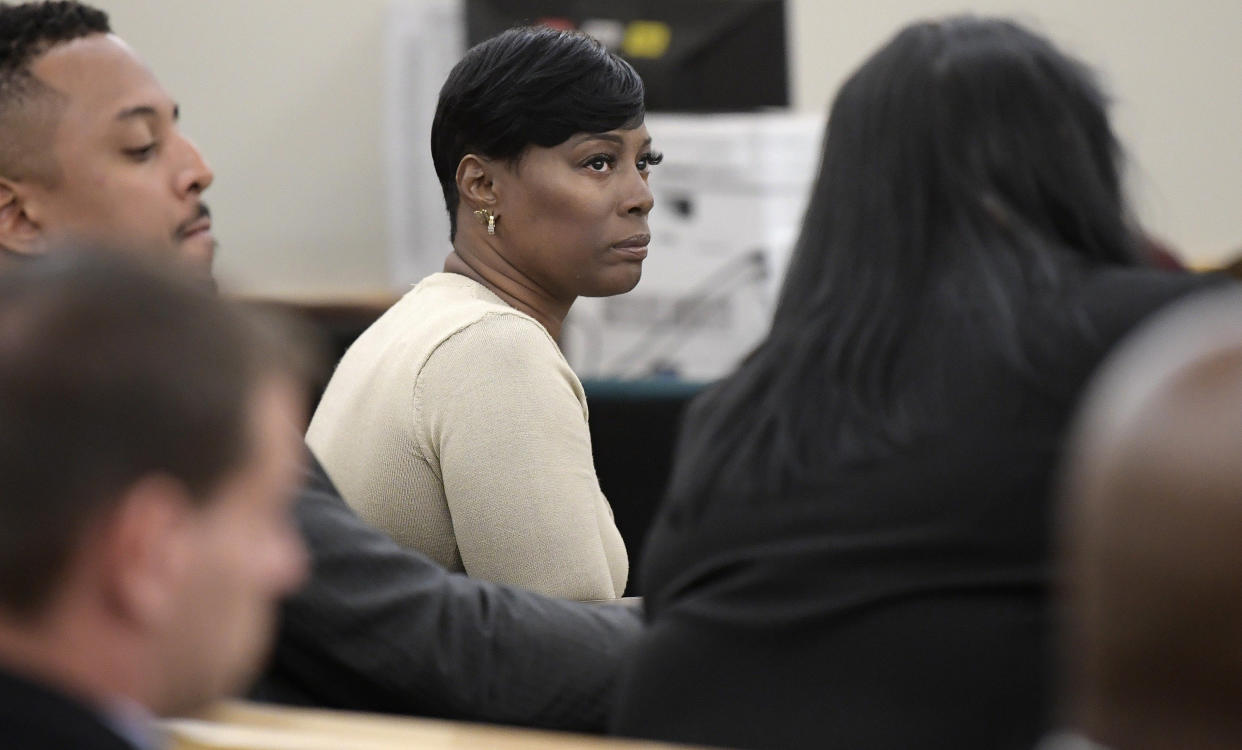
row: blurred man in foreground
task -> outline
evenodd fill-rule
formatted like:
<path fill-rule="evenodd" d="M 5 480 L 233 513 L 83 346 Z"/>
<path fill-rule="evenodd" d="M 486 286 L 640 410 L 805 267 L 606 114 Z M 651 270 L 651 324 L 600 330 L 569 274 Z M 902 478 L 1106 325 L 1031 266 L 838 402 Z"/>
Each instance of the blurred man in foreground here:
<path fill-rule="evenodd" d="M 65 253 L 0 273 L 0 538 L 0 743 L 7 747 L 154 748 L 146 716 L 182 712 L 244 687 L 258 670 L 274 629 L 278 601 L 306 578 L 306 554 L 291 512 L 302 453 L 292 426 L 302 423 L 305 394 L 275 336 L 199 285 L 105 255 Z"/>

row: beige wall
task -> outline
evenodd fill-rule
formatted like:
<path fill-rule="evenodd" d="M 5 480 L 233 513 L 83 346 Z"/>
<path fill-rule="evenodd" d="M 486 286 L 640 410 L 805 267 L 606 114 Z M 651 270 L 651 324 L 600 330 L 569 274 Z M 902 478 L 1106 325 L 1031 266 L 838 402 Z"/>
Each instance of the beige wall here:
<path fill-rule="evenodd" d="M 795 77 L 800 107 L 824 108 L 844 76 L 873 48 L 907 20 L 919 15 L 935 15 L 969 9 L 977 13 L 1010 15 L 1051 36 L 1064 49 L 1075 54 L 1099 71 L 1115 102 L 1114 123 L 1131 159 L 1131 193 L 1140 218 L 1196 264 L 1211 265 L 1242 252 L 1242 3 L 1237 0 L 1088 0 L 976 0 L 968 3 L 945 0 L 871 0 L 862 4 L 837 0 L 793 0 Z"/>
<path fill-rule="evenodd" d="M 365 294 L 389 288 L 382 149 L 383 29 L 387 0 L 97 0 L 112 15 L 114 28 L 139 50 L 183 107 L 184 126 L 212 161 L 218 179 L 208 195 L 222 243 L 218 269 L 228 286 L 250 292 L 287 296 L 336 296 Z M 822 112 L 843 77 L 902 23 L 913 18 L 961 10 L 1011 14 L 1039 28 L 1099 69 L 1117 99 L 1117 126 L 1137 165 L 1135 184 L 1141 218 L 1196 262 L 1209 265 L 1242 247 L 1242 21 L 1242 3 L 1232 0 L 1191 0 L 1178 4 L 1157 0 L 977 0 L 968 4 L 935 0 L 791 0 L 795 102 L 800 109 Z"/>

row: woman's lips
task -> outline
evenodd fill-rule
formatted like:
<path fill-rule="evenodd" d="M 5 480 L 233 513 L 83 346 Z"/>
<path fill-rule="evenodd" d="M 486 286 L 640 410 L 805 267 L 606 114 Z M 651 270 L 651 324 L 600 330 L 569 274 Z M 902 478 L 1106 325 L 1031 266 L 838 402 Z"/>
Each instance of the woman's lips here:
<path fill-rule="evenodd" d="M 639 260 L 645 258 L 648 253 L 648 246 L 650 242 L 650 234 L 640 234 L 631 236 L 612 245 L 613 249 Z"/>

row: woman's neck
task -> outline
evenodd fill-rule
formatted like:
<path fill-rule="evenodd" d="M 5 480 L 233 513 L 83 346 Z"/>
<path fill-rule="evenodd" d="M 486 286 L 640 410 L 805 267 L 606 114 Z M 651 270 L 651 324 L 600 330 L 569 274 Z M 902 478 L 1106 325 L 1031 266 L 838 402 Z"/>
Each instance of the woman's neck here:
<path fill-rule="evenodd" d="M 478 249 L 464 247 L 459 236 L 459 241 L 454 243 L 454 250 L 447 256 L 443 271 L 464 276 L 482 284 L 510 306 L 530 315 L 546 329 L 553 339 L 559 341 L 562 325 L 572 303 L 559 300 L 510 263 L 493 247 L 486 243 Z"/>

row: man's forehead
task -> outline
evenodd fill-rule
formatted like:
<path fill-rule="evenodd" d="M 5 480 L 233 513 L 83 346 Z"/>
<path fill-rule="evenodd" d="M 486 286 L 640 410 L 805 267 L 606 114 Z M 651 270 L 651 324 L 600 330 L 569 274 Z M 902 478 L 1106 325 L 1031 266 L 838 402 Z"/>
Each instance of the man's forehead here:
<path fill-rule="evenodd" d="M 66 97 L 66 106 L 84 116 L 110 119 L 136 107 L 151 107 L 171 113 L 174 104 L 152 73 L 123 40 L 113 34 L 94 34 L 54 46 L 34 61 L 30 70 L 40 81 Z"/>

